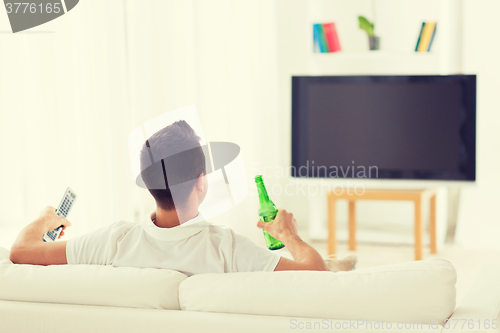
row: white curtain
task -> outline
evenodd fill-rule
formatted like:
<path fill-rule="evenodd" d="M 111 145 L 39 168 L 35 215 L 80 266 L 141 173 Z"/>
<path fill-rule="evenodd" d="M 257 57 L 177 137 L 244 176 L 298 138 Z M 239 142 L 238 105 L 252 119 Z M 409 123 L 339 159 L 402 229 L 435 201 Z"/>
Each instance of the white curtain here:
<path fill-rule="evenodd" d="M 187 0 L 110 0 L 104 1 L 84 0 L 69 13 L 53 21 L 24 33 L 0 35 L 0 232 L 0 246 L 9 247 L 15 236 L 24 225 L 33 220 L 45 205 L 57 206 L 66 187 L 70 186 L 79 195 L 69 217 L 73 224 L 66 234 L 72 237 L 119 220 L 138 220 L 155 206 L 147 191 L 135 186 L 129 163 L 127 140 L 130 131 L 144 121 L 175 108 L 196 103 L 207 139 L 234 142 L 241 146 L 247 169 L 250 189 L 254 187 L 250 167 L 252 162 L 280 164 L 283 145 L 278 108 L 276 26 L 275 2 L 271 1 Z M 241 205 L 220 217 L 220 222 L 259 241 L 263 240 L 259 231 L 255 228 L 257 203 L 256 196 L 249 196 Z M 8 21 L 1 17 L 0 31 L 9 31 Z"/>
<path fill-rule="evenodd" d="M 126 157 L 126 145 L 127 133 L 134 123 L 129 109 L 127 73 L 124 7 L 122 1 L 114 0 L 103 2 L 84 1 L 69 13 L 56 20 L 29 31 L 12 35 L 3 34 L 1 39 L 0 70 L 0 123 L 1 129 L 0 154 L 0 225 L 17 230 L 35 218 L 45 205 L 56 206 L 68 185 L 79 195 L 69 218 L 75 222 L 68 234 L 84 232 L 95 226 L 114 220 L 130 217 L 133 211 L 134 188 L 130 185 L 129 168 Z"/>

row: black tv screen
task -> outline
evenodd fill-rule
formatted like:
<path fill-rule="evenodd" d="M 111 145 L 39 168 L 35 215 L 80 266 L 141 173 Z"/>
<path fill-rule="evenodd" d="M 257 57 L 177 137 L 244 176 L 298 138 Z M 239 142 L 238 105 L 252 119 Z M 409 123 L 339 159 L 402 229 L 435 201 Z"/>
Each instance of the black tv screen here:
<path fill-rule="evenodd" d="M 476 75 L 451 75 L 444 76 L 292 76 L 292 164 L 291 173 L 293 177 L 349 178 L 443 180 L 476 181 Z"/>

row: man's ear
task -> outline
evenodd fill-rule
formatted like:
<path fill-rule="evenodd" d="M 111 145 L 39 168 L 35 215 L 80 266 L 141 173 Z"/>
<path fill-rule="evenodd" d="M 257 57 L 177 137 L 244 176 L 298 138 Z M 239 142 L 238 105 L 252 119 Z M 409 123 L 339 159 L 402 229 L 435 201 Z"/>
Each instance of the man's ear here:
<path fill-rule="evenodd" d="M 204 183 L 203 179 L 204 175 L 202 172 L 198 177 L 196 181 L 196 185 L 195 186 L 197 190 L 202 192 L 206 189 L 204 187 Z"/>

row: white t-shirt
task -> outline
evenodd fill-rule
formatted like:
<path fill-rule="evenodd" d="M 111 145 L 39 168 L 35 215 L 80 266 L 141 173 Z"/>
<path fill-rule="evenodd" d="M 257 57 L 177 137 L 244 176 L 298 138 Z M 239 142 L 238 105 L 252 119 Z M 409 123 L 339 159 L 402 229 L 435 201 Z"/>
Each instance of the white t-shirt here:
<path fill-rule="evenodd" d="M 79 237 L 68 240 L 66 250 L 68 264 L 84 264 L 111 265 L 117 267 L 159 268 L 177 270 L 189 276 L 194 274 L 261 271 L 273 271 L 280 260 L 280 256 L 266 249 L 255 244 L 245 237 L 237 234 L 231 229 L 212 225 L 199 216 L 179 226 L 171 228 L 159 228 L 151 220 L 149 215 L 141 222 L 118 222 Z"/>

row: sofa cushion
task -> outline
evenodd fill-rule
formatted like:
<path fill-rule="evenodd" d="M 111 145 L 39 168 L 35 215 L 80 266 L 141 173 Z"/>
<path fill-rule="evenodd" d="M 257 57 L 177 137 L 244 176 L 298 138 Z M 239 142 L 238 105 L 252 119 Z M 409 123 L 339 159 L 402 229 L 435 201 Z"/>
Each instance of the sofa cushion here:
<path fill-rule="evenodd" d="M 441 323 L 452 314 L 455 307 L 455 294 L 456 272 L 454 268 L 448 261 L 440 259 L 428 260 L 376 267 L 364 270 L 334 273 L 330 272 L 295 271 L 211 274 L 195 275 L 185 280 L 180 284 L 179 293 L 180 306 L 182 310 L 280 316 L 351 320 L 403 322 Z"/>
<path fill-rule="evenodd" d="M 145 269 L 94 265 L 58 265 L 48 266 L 20 265 L 12 264 L 8 258 L 8 251 L 0 247 L 0 299 L 5 300 L 58 303 L 93 305 L 101 305 L 140 308 L 169 309 L 179 309 L 178 294 L 178 286 L 187 276 L 176 271 L 161 269 L 143 268 Z"/>

